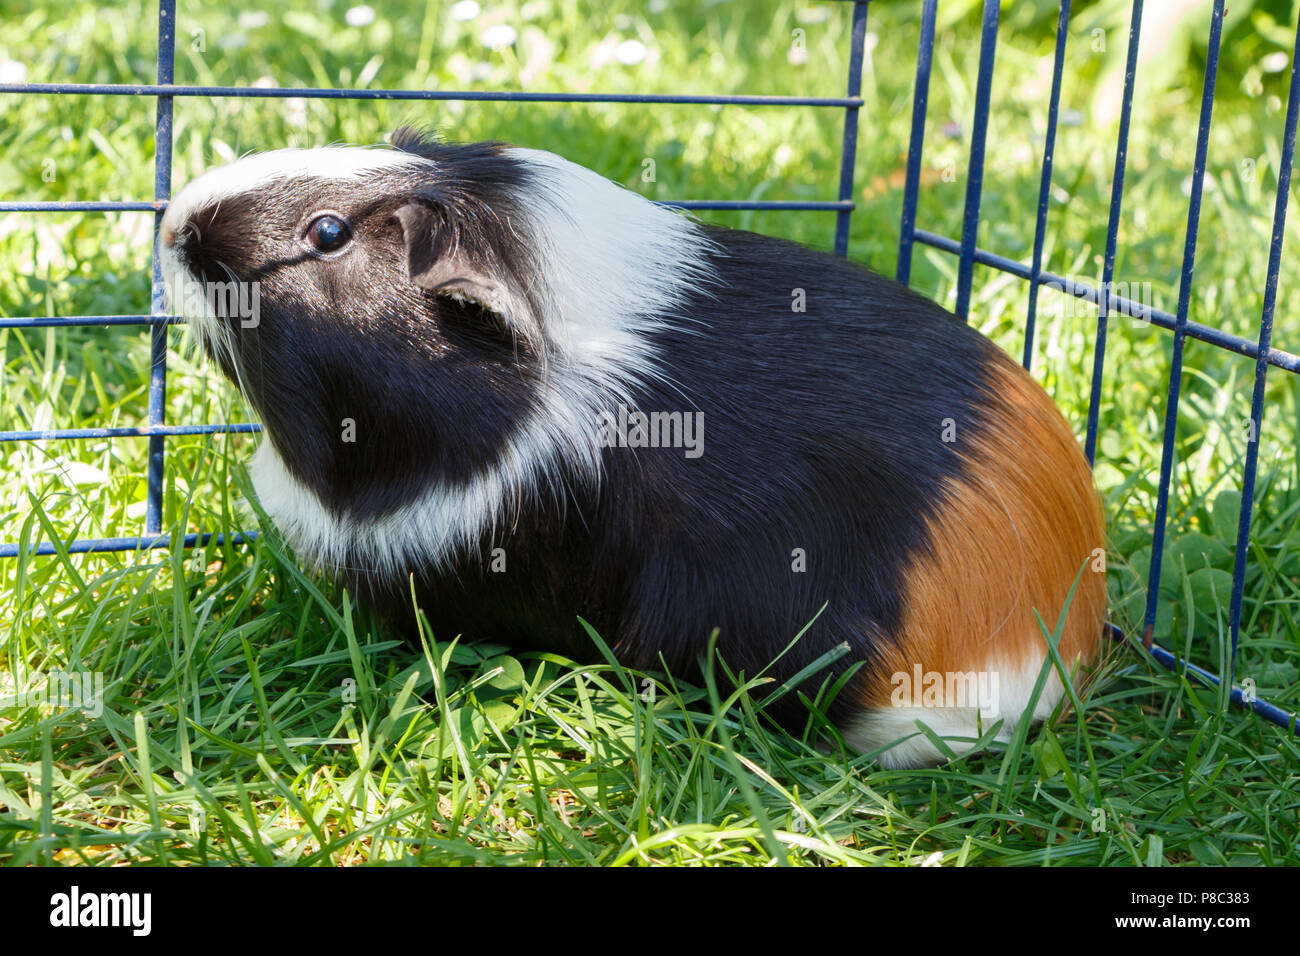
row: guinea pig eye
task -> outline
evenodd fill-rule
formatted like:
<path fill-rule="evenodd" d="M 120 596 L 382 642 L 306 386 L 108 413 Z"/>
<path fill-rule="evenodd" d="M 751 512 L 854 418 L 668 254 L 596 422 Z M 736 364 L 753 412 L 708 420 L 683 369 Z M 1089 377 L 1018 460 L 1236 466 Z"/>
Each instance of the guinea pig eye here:
<path fill-rule="evenodd" d="M 349 242 L 352 236 L 351 230 L 345 221 L 333 215 L 323 215 L 312 221 L 307 230 L 306 239 L 317 252 L 326 253 L 337 251 Z"/>

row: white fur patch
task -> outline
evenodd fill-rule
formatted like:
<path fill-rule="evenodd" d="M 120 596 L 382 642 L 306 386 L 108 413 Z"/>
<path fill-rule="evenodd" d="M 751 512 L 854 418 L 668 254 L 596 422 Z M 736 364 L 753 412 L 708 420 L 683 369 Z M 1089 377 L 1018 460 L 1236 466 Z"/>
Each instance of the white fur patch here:
<path fill-rule="evenodd" d="M 549 336 L 581 374 L 614 390 L 630 378 L 643 379 L 663 376 L 645 342 L 644 333 L 661 325 L 660 316 L 678 303 L 686 292 L 706 290 L 713 275 L 707 256 L 713 247 L 690 218 L 656 205 L 590 170 L 549 152 L 515 147 L 506 152 L 529 166 L 541 192 L 527 197 L 535 248 L 543 263 L 541 278 Z M 601 397 L 603 402 L 614 401 L 613 395 Z"/>
<path fill-rule="evenodd" d="M 416 155 L 392 149 L 359 147 L 323 147 L 315 149 L 284 149 L 249 155 L 229 164 L 210 170 L 188 183 L 169 203 L 163 219 L 162 228 L 175 230 L 201 208 L 232 196 L 256 190 L 279 180 L 302 177 L 330 180 L 353 180 L 367 172 L 379 170 L 431 166 L 430 161 Z"/>
<path fill-rule="evenodd" d="M 645 334 L 663 325 L 663 316 L 692 292 L 707 288 L 714 275 L 708 256 L 713 246 L 691 219 L 654 204 L 587 169 L 547 152 L 511 148 L 507 153 L 530 166 L 534 185 L 518 198 L 525 220 L 518 227 L 540 262 L 531 295 L 542 304 L 540 318 L 548 346 L 538 410 L 520 424 L 499 460 L 467 486 L 432 486 L 420 498 L 379 519 L 364 521 L 328 510 L 311 490 L 295 479 L 270 442 L 263 441 L 250 466 L 259 500 L 288 540 L 304 557 L 335 568 L 350 564 L 401 575 L 414 565 L 441 566 L 512 522 L 523 502 L 541 498 L 563 508 L 566 492 L 561 474 L 592 484 L 599 480 L 598 415 L 621 404 L 634 405 L 630 392 L 636 383 L 653 379 L 672 381 L 670 372 L 661 368 Z M 397 151 L 335 148 L 318 150 L 287 150 L 251 157 L 199 178 L 174 200 L 177 224 L 189 208 L 289 175 L 349 176 L 424 160 Z"/>
<path fill-rule="evenodd" d="M 249 469 L 260 503 L 298 553 L 322 566 L 338 570 L 350 566 L 402 575 L 419 564 L 443 568 L 456 556 L 478 547 L 481 541 L 510 526 L 521 504 L 548 492 L 562 508 L 566 491 L 557 475 L 562 461 L 577 464 L 579 478 L 598 479 L 598 448 L 584 443 L 595 436 L 594 422 L 581 413 L 568 392 L 551 384 L 543 387 L 544 410 L 534 414 L 508 442 L 502 458 L 465 486 L 436 485 L 413 501 L 380 518 L 365 520 L 328 510 L 314 492 L 293 476 L 269 440 L 260 443 Z"/>
<path fill-rule="evenodd" d="M 917 726 L 919 720 L 932 730 L 958 757 L 971 751 L 975 741 L 1002 719 L 1003 725 L 996 738 L 1000 742 L 1009 742 L 1028 705 L 1046 653 L 1046 646 L 1037 660 L 1012 667 L 989 665 L 998 675 L 997 711 L 993 716 L 982 715 L 979 707 L 934 707 L 912 706 L 874 708 L 865 710 L 844 727 L 840 728 L 846 742 L 862 754 L 887 748 L 873 758 L 882 766 L 889 768 L 911 768 L 935 765 L 949 759 Z M 1050 715 L 1064 694 L 1064 687 L 1053 667 L 1035 708 L 1030 722 L 1044 721 Z"/>

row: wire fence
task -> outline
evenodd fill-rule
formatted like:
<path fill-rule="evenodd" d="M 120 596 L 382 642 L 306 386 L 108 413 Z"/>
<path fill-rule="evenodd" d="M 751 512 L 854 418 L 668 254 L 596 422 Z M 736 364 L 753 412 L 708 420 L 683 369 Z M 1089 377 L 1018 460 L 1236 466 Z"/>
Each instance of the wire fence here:
<path fill-rule="evenodd" d="M 917 214 L 929 89 L 934 60 L 937 0 L 923 0 L 896 278 L 908 284 L 917 242 L 958 257 L 956 314 L 967 319 L 976 264 L 1012 275 L 1028 282 L 1023 364 L 1029 369 L 1033 357 L 1040 290 L 1046 286 L 1098 306 L 1092 378 L 1084 448 L 1090 463 L 1095 460 L 1108 324 L 1111 314 L 1139 318 L 1174 334 L 1142 640 L 1157 661 L 1213 687 L 1227 686 L 1229 699 L 1295 732 L 1296 716 L 1234 685 L 1268 367 L 1300 374 L 1300 356 L 1271 347 L 1271 340 L 1297 126 L 1297 38 L 1293 53 L 1263 306 L 1255 340 L 1188 320 L 1224 13 L 1224 0 L 1213 0 L 1176 312 L 1168 313 L 1114 293 L 1114 276 L 1144 0 L 1133 1 L 1101 281 L 1094 285 L 1044 270 L 1042 264 L 1072 0 L 1061 0 L 1031 262 L 1027 264 L 979 248 L 978 233 L 1001 1 L 984 0 L 961 236 L 955 239 L 917 228 Z M 136 427 L 1 431 L 0 442 L 147 437 L 149 442 L 145 526 L 141 536 L 80 539 L 59 544 L 69 553 L 128 551 L 170 547 L 172 537 L 161 530 L 166 440 L 173 436 L 260 431 L 254 423 L 173 425 L 164 422 L 169 326 L 185 321 L 165 310 L 158 252 L 158 230 L 171 193 L 173 105 L 177 97 L 206 97 L 652 104 L 840 109 L 844 112 L 838 195 L 825 201 L 735 200 L 668 201 L 664 204 L 690 210 L 818 210 L 836 213 L 834 253 L 847 256 L 851 218 L 868 10 L 869 0 L 834 0 L 850 9 L 849 68 L 844 97 L 728 95 L 580 94 L 491 91 L 362 90 L 174 85 L 175 0 L 159 2 L 157 75 L 155 84 L 31 83 L 0 85 L 0 94 L 156 97 L 155 187 L 152 201 L 86 202 L 0 201 L 0 213 L 139 212 L 153 214 L 153 290 L 149 314 L 60 317 L 0 317 L 0 328 L 148 325 L 151 331 L 151 364 L 147 422 Z M 1255 360 L 1250 429 L 1243 473 L 1229 612 L 1231 654 L 1226 673 L 1215 674 L 1184 661 L 1153 643 L 1164 553 L 1185 344 L 1188 337 Z M 183 537 L 186 549 L 221 536 L 194 532 Z M 59 547 L 46 540 L 29 549 L 36 554 L 57 554 Z M 2 543 L 0 557 L 15 557 L 23 551 L 18 543 Z"/>

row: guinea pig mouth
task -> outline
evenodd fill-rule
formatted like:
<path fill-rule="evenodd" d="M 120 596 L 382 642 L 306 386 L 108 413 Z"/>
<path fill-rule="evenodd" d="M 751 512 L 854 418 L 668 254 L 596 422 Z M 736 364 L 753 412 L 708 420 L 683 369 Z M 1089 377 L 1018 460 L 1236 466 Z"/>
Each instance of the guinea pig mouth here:
<path fill-rule="evenodd" d="M 261 302 L 259 283 L 241 280 L 229 269 L 192 250 L 163 244 L 161 257 L 162 275 L 169 310 L 187 320 L 195 340 L 228 378 L 239 384 L 242 377 L 239 370 L 237 338 L 240 330 L 256 328 L 260 323 Z"/>
<path fill-rule="evenodd" d="M 260 321 L 260 286 L 259 282 L 241 280 L 235 273 L 221 263 L 189 250 L 167 249 L 162 256 L 163 276 L 170 309 L 192 321 L 229 323 L 236 321 L 244 328 L 255 327 Z"/>

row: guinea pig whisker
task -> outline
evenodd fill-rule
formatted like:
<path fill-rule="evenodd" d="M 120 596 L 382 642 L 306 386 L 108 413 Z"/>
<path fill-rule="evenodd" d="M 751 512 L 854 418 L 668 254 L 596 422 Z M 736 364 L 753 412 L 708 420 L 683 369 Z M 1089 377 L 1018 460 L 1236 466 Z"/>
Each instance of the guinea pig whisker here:
<path fill-rule="evenodd" d="M 217 320 L 209 324 L 212 330 L 212 346 L 214 351 L 234 373 L 237 389 L 240 394 L 246 412 L 256 420 L 258 416 L 251 400 L 252 392 L 242 364 L 239 359 L 233 329 L 230 322 L 231 316 L 213 316 Z M 210 261 L 222 271 L 236 286 L 241 281 L 233 269 L 223 261 L 214 257 Z M 262 377 L 261 356 L 258 352 L 258 376 Z"/>

